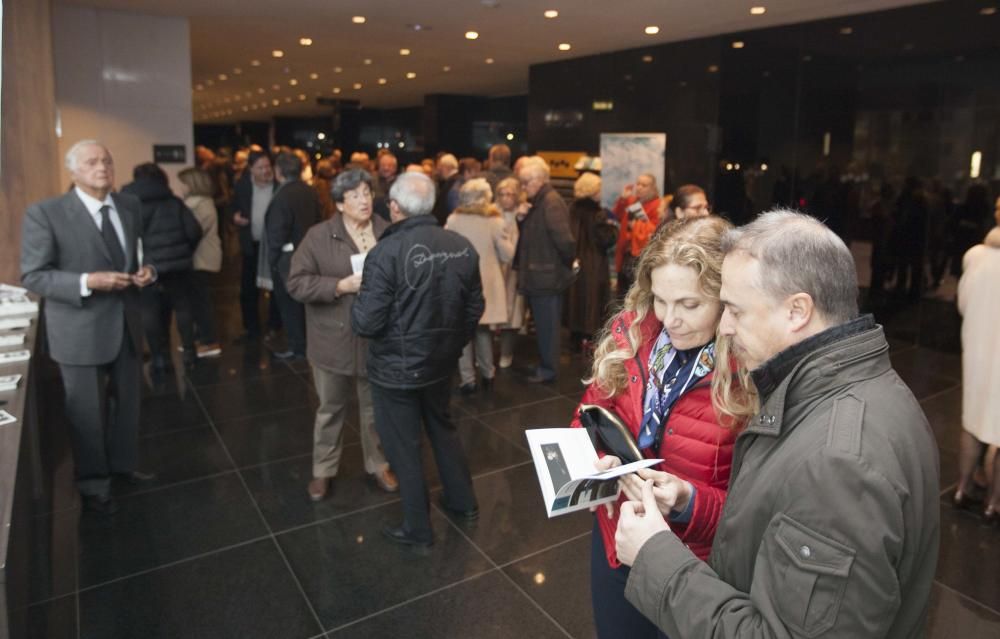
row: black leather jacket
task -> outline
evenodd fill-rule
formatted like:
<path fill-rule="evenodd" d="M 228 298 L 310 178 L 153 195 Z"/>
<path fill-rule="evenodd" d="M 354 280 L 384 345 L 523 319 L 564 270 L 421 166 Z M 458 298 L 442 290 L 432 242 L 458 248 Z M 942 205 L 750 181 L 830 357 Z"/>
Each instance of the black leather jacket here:
<path fill-rule="evenodd" d="M 357 334 L 369 338 L 367 372 L 371 382 L 387 388 L 420 388 L 448 378 L 453 372 L 464 345 L 471 339 L 485 307 L 479 271 L 479 256 L 469 241 L 456 233 L 440 228 L 432 215 L 423 215 L 405 219 L 390 226 L 368 254 L 364 267 L 362 285 L 352 308 L 352 328 Z"/>

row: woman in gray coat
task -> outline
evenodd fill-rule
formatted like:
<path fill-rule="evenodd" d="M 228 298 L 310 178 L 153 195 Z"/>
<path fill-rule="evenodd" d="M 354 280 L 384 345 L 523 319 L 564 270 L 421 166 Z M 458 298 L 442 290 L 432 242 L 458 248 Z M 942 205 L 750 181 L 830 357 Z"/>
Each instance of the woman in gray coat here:
<path fill-rule="evenodd" d="M 338 213 L 328 220 L 310 228 L 292 258 L 287 285 L 289 295 L 306 306 L 307 356 L 311 364 L 319 401 L 314 430 L 313 477 L 308 486 L 309 497 L 315 502 L 325 498 L 332 478 L 337 475 L 342 449 L 342 433 L 351 392 L 356 392 L 359 404 L 361 440 L 366 471 L 382 489 L 392 493 L 398 490 L 398 481 L 388 466 L 374 424 L 374 416 L 365 363 L 367 342 L 352 331 L 350 323 L 351 307 L 361 284 L 361 266 L 363 259 L 389 224 L 381 218 L 372 216 L 373 207 L 370 176 L 365 171 L 355 169 L 339 174 L 333 183 L 332 194 Z"/>

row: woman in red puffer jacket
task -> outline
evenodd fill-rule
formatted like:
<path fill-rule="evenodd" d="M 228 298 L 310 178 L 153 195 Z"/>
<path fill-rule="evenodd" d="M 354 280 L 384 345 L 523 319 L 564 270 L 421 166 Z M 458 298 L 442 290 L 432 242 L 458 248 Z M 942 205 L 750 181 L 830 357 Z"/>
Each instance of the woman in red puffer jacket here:
<path fill-rule="evenodd" d="M 596 510 L 591 563 L 591 587 L 598 637 L 661 637 L 656 627 L 629 604 L 623 596 L 629 569 L 617 560 L 614 541 L 620 504 L 627 499 L 641 499 L 641 485 L 646 478 L 654 480 L 654 495 L 673 531 L 703 560 L 708 557 L 727 491 L 734 443 L 740 424 L 734 417 L 741 407 L 756 401 L 746 370 L 733 371 L 727 341 L 715 337 L 722 310 L 720 299 L 723 234 L 732 226 L 720 217 L 708 217 L 670 224 L 654 237 L 639 258 L 635 280 L 626 297 L 624 309 L 609 321 L 596 351 L 592 371 L 581 405 L 596 404 L 616 414 L 628 426 L 645 458 L 663 458 L 655 468 L 621 478 L 623 493 L 618 503 Z M 603 456 L 597 466 L 603 470 L 622 463 L 617 457 Z M 580 427 L 579 409 L 571 426 Z"/>

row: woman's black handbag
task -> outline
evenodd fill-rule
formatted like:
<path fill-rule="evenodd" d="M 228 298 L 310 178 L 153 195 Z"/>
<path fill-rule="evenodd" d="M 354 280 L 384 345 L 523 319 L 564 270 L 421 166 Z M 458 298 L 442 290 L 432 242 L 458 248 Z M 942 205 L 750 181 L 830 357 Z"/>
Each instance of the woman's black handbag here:
<path fill-rule="evenodd" d="M 586 430 L 596 450 L 618 457 L 624 465 L 630 463 L 644 459 L 631 432 L 617 415 L 603 407 L 595 405 L 580 405 L 580 422 Z"/>

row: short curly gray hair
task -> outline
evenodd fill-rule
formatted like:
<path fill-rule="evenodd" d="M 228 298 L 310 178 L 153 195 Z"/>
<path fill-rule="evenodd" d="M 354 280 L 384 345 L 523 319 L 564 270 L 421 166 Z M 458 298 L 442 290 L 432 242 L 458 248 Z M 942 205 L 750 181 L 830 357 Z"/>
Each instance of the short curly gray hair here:
<path fill-rule="evenodd" d="M 490 203 L 492 199 L 492 191 L 488 182 L 483 178 L 475 178 L 466 181 L 459 189 L 458 200 L 458 204 L 463 207 L 484 206 Z"/>
<path fill-rule="evenodd" d="M 346 192 L 351 191 L 366 183 L 371 191 L 373 183 L 371 175 L 366 171 L 362 169 L 349 169 L 338 174 L 334 180 L 331 189 L 331 194 L 332 198 L 335 203 L 343 203 Z"/>

